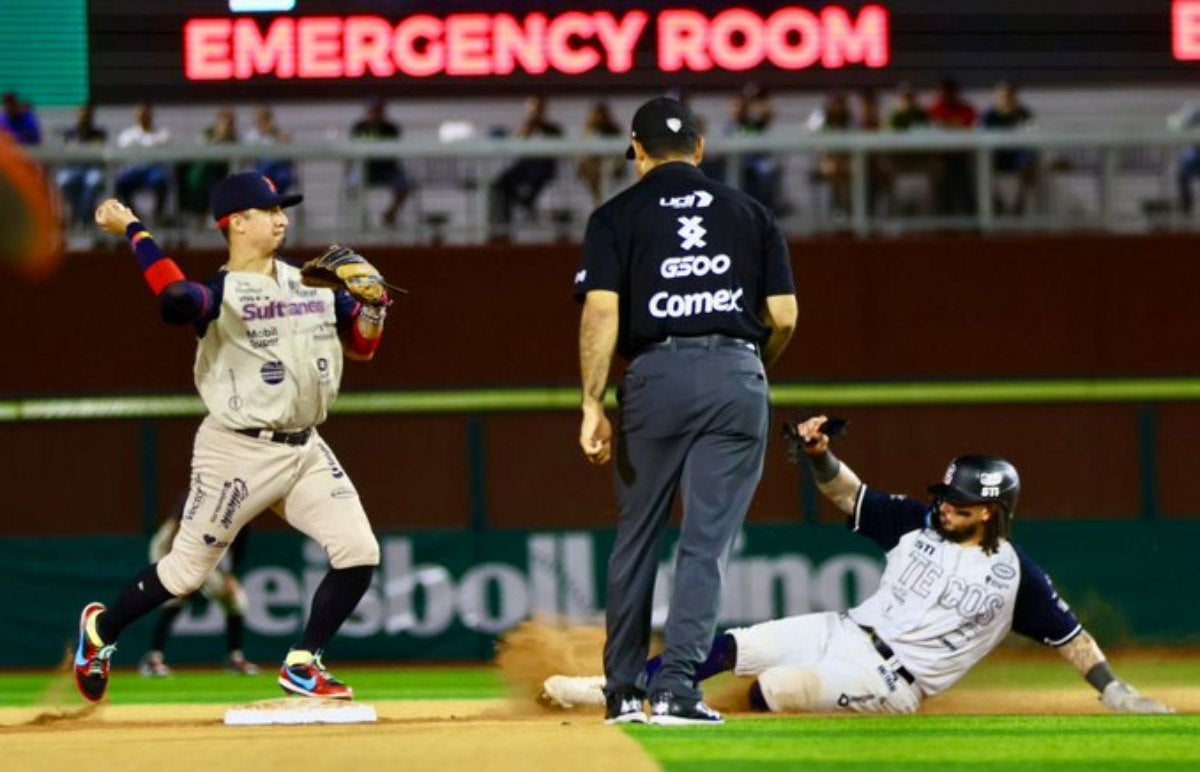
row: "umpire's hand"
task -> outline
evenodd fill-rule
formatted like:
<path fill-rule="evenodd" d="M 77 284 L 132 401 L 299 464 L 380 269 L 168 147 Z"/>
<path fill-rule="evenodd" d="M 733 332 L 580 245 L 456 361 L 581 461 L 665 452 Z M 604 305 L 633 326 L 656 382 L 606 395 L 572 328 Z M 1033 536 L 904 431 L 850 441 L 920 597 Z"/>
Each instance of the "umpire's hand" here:
<path fill-rule="evenodd" d="M 608 462 L 612 454 L 612 427 L 604 412 L 603 405 L 599 403 L 585 402 L 582 409 L 583 413 L 580 432 L 580 445 L 589 462 L 596 464 L 603 464 Z"/>

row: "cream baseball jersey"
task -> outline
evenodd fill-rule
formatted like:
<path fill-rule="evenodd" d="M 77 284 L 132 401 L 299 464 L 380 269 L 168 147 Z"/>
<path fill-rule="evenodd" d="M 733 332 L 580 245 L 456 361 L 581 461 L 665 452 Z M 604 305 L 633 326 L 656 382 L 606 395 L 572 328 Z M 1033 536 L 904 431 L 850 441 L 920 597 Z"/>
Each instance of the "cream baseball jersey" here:
<path fill-rule="evenodd" d="M 304 286 L 298 269 L 277 259 L 275 278 L 263 274 L 222 271 L 210 285 L 216 314 L 207 322 L 197 325 L 199 339 L 194 371 L 196 386 L 211 416 L 221 426 L 231 429 L 267 428 L 288 431 L 320 425 L 337 395 L 343 366 L 343 348 L 339 338 L 336 294 L 331 290 Z"/>
<path fill-rule="evenodd" d="M 963 546 L 943 538 L 933 527 L 934 511 L 929 503 L 875 492 L 861 487 L 850 527 L 879 543 L 887 551 L 886 566 L 877 592 L 847 613 L 854 622 L 871 629 L 891 647 L 900 663 L 913 675 L 926 697 L 948 689 L 1001 641 L 1010 629 L 1051 646 L 1060 646 L 1072 640 L 1082 628 L 1043 570 L 1006 539 L 992 555 L 977 546 Z"/>

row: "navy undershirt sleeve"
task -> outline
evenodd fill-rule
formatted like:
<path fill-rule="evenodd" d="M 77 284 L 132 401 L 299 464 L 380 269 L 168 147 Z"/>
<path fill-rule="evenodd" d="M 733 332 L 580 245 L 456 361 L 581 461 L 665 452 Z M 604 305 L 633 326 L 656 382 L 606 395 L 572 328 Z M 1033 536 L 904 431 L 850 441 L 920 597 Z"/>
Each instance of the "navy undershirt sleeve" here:
<path fill-rule="evenodd" d="M 1059 647 L 1074 639 L 1082 630 L 1082 626 L 1067 604 L 1060 596 L 1050 577 L 1021 549 L 1013 545 L 1019 558 L 1021 571 L 1012 626 L 1015 632 L 1049 646 Z"/>
<path fill-rule="evenodd" d="M 860 492 L 854 513 L 847 518 L 847 525 L 850 529 L 871 539 L 886 551 L 892 549 L 904 534 L 927 527 L 929 523 L 930 508 L 928 504 L 905 496 L 891 495 L 871 490 L 864 485 Z"/>

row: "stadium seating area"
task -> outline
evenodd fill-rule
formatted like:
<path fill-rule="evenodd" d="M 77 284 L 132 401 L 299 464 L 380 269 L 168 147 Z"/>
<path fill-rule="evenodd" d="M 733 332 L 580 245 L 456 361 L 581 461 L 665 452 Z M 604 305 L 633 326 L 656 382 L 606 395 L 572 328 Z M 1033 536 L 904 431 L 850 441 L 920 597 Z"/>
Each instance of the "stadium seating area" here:
<path fill-rule="evenodd" d="M 361 243 L 475 243 L 498 239 L 528 242 L 578 239 L 594 201 L 577 168 L 583 127 L 594 100 L 581 97 L 552 98 L 547 104 L 548 118 L 562 127 L 568 144 L 560 151 L 556 173 L 527 215 L 519 211 L 511 226 L 495 227 L 493 180 L 513 161 L 501 152 L 492 157 L 457 152 L 511 133 L 523 120 L 524 99 L 388 101 L 385 115 L 403 130 L 399 148 L 444 144 L 446 155 L 402 159 L 413 190 L 392 228 L 383 223 L 389 190 L 352 184 L 357 160 L 310 152 L 323 145 L 344 147 L 369 98 L 360 94 L 343 102 L 273 104 L 278 124 L 291 138 L 297 158 L 297 186 L 307 197 L 296 222 L 300 240 L 317 242 L 349 234 Z M 1035 146 L 1045 137 L 1112 135 L 1117 150 L 1107 156 L 1096 142 L 1073 147 L 1060 141 L 1038 151 L 1039 175 L 1031 204 L 1017 218 L 997 203 L 985 228 L 1024 230 L 1102 228 L 1132 231 L 1195 227 L 1177 204 L 1176 160 L 1186 143 L 1165 141 L 1168 117 L 1192 98 L 1191 90 L 1178 87 L 1028 90 L 1019 96 L 1035 118 L 1020 134 Z M 778 211 L 787 230 L 795 235 L 856 230 L 850 206 L 840 206 L 830 179 L 819 171 L 821 152 L 781 150 L 771 155 L 779 170 Z M 888 199 L 881 205 L 870 190 L 869 231 L 882 233 L 973 228 L 978 211 L 963 221 L 945 219 L 936 202 L 935 180 L 927 174 L 902 171 L 890 179 Z M 772 95 L 774 120 L 759 141 L 785 144 L 795 137 L 813 138 L 821 117 L 825 94 L 779 92 Z M 184 156 L 204 145 L 203 134 L 223 105 L 157 105 L 156 123 L 171 133 L 170 151 Z M 690 103 L 707 124 L 712 146 L 729 134 L 734 92 L 695 94 Z M 39 155 L 52 169 L 64 165 L 62 134 L 74 122 L 74 110 L 39 110 L 44 135 Z M 172 188 L 165 223 L 179 239 L 203 245 L 217 238 L 201 219 L 181 215 L 179 189 Z M 133 121 L 134 105 L 97 106 L 95 123 L 108 131 L 109 142 Z M 614 119 L 624 132 L 633 110 L 646 94 L 624 94 L 608 99 Z M 613 177 L 620 163 L 603 163 L 602 192 L 608 194 L 628 184 L 630 176 Z M 239 132 L 251 127 L 260 104 L 232 104 Z M 1019 181 L 999 172 L 994 185 L 996 200 L 1011 199 Z M 992 90 L 967 90 L 963 97 L 981 112 L 992 102 Z M 91 246 L 92 234 L 78 224 L 72 231 L 71 245 Z M 877 94 L 884 116 L 896 106 L 895 93 Z M 950 131 L 924 132 L 933 150 Z M 149 210 L 150 194 L 138 194 L 136 205 Z M 108 170 L 107 191 L 121 165 L 113 163 Z M 858 95 L 850 95 L 851 114 L 857 120 Z M 245 153 L 233 166 L 253 167 Z M 931 90 L 917 93 L 926 106 L 933 95 Z M 1159 137 L 1139 147 L 1136 137 Z"/>

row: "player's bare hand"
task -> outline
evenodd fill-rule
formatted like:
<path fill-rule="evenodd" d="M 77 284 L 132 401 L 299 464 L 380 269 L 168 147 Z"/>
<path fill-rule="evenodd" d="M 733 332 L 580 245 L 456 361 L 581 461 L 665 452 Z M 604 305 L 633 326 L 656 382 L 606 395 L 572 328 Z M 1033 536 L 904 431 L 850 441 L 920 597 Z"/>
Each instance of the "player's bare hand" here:
<path fill-rule="evenodd" d="M 129 224 L 135 222 L 139 219 L 128 206 L 115 199 L 108 199 L 99 205 L 95 213 L 95 220 L 98 226 L 107 233 L 118 235 L 124 235 Z"/>
<path fill-rule="evenodd" d="M 826 415 L 818 415 L 807 419 L 797 425 L 797 432 L 803 442 L 802 448 L 808 455 L 820 455 L 828 450 L 830 438 L 820 430 L 828 419 Z"/>
<path fill-rule="evenodd" d="M 611 424 L 604 412 L 602 405 L 585 404 L 583 408 L 583 414 L 580 431 L 580 445 L 588 461 L 594 464 L 603 464 L 608 462 L 612 454 L 612 429 Z"/>

